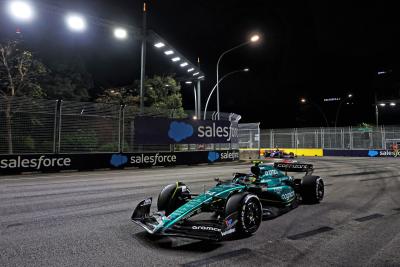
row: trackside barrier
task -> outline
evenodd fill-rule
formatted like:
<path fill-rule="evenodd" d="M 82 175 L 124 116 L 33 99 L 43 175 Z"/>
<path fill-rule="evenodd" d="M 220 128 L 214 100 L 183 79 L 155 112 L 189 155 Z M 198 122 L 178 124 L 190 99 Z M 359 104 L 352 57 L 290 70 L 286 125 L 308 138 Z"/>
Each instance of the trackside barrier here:
<path fill-rule="evenodd" d="M 10 155 L 0 155 L 0 174 L 5 174 L 26 172 L 41 171 L 81 170 L 108 169 L 121 169 L 127 167 L 142 167 L 165 166 L 188 165 L 207 163 L 226 162 L 230 162 L 239 160 L 239 150 L 220 150 L 216 151 L 177 152 L 155 153 L 107 153 L 85 154 L 32 154 Z"/>
<path fill-rule="evenodd" d="M 338 156 L 359 157 L 375 157 L 394 158 L 399 158 L 400 160 L 400 150 L 330 150 L 324 149 L 323 154 L 324 152 L 324 156 Z"/>

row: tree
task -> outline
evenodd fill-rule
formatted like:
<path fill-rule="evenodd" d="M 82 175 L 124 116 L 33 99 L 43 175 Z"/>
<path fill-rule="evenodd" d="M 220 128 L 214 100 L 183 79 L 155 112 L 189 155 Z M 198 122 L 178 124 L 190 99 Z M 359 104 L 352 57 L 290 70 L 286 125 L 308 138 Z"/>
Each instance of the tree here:
<path fill-rule="evenodd" d="M 46 74 L 47 69 L 43 63 L 36 59 L 31 52 L 22 48 L 19 41 L 7 41 L 0 44 L 0 97 L 5 103 L 5 118 L 7 135 L 6 137 L 8 148 L 8 153 L 13 154 L 12 131 L 12 121 L 11 102 L 14 96 L 40 97 L 45 96 L 45 93 L 40 85 L 39 80 Z"/>
<path fill-rule="evenodd" d="M 112 104 L 125 105 L 139 106 L 140 104 L 140 99 L 139 94 L 134 86 L 126 86 L 124 87 L 117 87 L 109 88 L 104 90 L 102 95 L 101 95 L 95 100 L 97 101 L 95 102 Z"/>
<path fill-rule="evenodd" d="M 162 76 L 154 75 L 153 78 L 147 78 L 145 81 L 145 91 L 144 102 L 147 111 L 151 112 L 164 113 L 170 117 L 179 118 L 184 117 L 185 113 L 182 104 L 182 96 L 180 92 L 181 88 L 175 79 L 171 76 Z M 129 105 L 139 107 L 140 103 L 139 92 L 139 81 L 135 81 L 132 86 L 128 86 L 116 88 L 111 88 L 104 90 L 103 94 L 96 99 L 97 102 Z"/>
<path fill-rule="evenodd" d="M 89 90 L 93 88 L 93 79 L 86 69 L 81 59 L 79 58 L 67 59 L 69 60 L 62 59 L 61 63 L 58 61 L 57 63 L 51 62 L 49 64 L 49 70 L 46 76 L 41 80 L 42 87 L 48 97 L 52 99 L 59 99 L 75 101 L 87 101 L 89 98 Z"/>

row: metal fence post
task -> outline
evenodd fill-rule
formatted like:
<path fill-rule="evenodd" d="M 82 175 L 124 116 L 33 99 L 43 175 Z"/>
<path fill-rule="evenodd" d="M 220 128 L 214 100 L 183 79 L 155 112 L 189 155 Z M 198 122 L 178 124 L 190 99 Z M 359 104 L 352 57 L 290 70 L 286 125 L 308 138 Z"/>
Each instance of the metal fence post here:
<path fill-rule="evenodd" d="M 122 109 L 122 131 L 121 135 L 122 141 L 122 145 L 121 152 L 124 152 L 125 135 L 125 109 L 126 105 L 124 105 Z"/>
<path fill-rule="evenodd" d="M 293 127 L 293 130 L 291 134 L 291 147 L 294 148 L 295 147 L 294 144 L 295 134 L 295 130 Z"/>
<path fill-rule="evenodd" d="M 58 138 L 58 149 L 57 153 L 60 153 L 61 151 L 61 137 L 62 121 L 62 108 L 63 100 L 60 100 L 59 105 L 59 117 Z"/>
<path fill-rule="evenodd" d="M 121 153 L 123 148 L 122 144 L 121 143 L 121 136 L 122 130 L 121 132 L 123 120 L 122 116 L 123 110 L 123 105 L 120 105 L 118 119 L 118 152 Z"/>
<path fill-rule="evenodd" d="M 258 123 L 258 158 L 260 158 L 260 152 L 261 146 L 260 148 L 261 142 L 261 136 L 260 127 L 260 123 Z"/>
<path fill-rule="evenodd" d="M 54 155 L 56 152 L 56 147 L 57 131 L 57 113 L 58 105 L 59 101 L 57 99 L 55 102 L 54 119 L 53 136 L 53 149 L 52 151 Z"/>
<path fill-rule="evenodd" d="M 273 129 L 271 129 L 270 132 L 270 148 L 273 148 L 274 146 L 274 142 Z"/>
<path fill-rule="evenodd" d="M 324 128 L 320 128 L 321 134 L 321 148 L 324 149 L 325 148 L 324 141 Z"/>
<path fill-rule="evenodd" d="M 316 129 L 314 132 L 314 142 L 315 148 L 317 146 L 318 142 L 318 133 Z"/>
<path fill-rule="evenodd" d="M 352 128 L 353 127 L 349 126 L 349 130 L 350 144 L 350 149 L 353 149 L 353 133 Z"/>
<path fill-rule="evenodd" d="M 346 148 L 344 146 L 344 132 L 342 127 L 341 130 L 341 145 L 342 149 Z"/>

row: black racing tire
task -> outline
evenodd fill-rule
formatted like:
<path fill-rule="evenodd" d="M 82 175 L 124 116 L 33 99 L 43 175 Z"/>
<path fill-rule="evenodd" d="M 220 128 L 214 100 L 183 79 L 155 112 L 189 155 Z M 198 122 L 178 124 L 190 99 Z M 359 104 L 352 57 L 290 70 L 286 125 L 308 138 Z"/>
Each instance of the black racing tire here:
<path fill-rule="evenodd" d="M 313 204 L 318 203 L 322 201 L 324 196 L 324 183 L 322 178 L 318 176 L 304 176 L 302 180 L 300 193 L 302 198 L 303 202 Z"/>
<path fill-rule="evenodd" d="M 259 199 L 256 195 L 251 194 L 247 194 L 243 196 L 243 197 L 239 206 L 238 213 L 239 211 L 238 217 L 238 221 L 236 229 L 237 234 L 247 236 L 252 234 L 256 232 L 261 224 L 262 218 L 262 205 Z"/>
<path fill-rule="evenodd" d="M 158 211 L 165 211 L 165 215 L 167 216 L 181 206 L 186 203 L 186 198 L 183 194 L 183 188 L 186 187 L 184 183 L 177 182 L 177 183 L 168 185 L 163 188 L 158 197 L 157 205 Z"/>

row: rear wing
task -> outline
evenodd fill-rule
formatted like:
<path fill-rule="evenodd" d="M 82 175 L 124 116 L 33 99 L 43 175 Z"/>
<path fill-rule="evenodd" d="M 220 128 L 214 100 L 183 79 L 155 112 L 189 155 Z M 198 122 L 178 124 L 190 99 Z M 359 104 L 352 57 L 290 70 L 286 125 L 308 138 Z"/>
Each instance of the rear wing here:
<path fill-rule="evenodd" d="M 306 175 L 310 175 L 312 174 L 314 169 L 312 164 L 298 163 L 291 163 L 275 162 L 274 164 L 274 168 L 275 168 L 282 171 L 289 172 L 306 172 Z"/>

